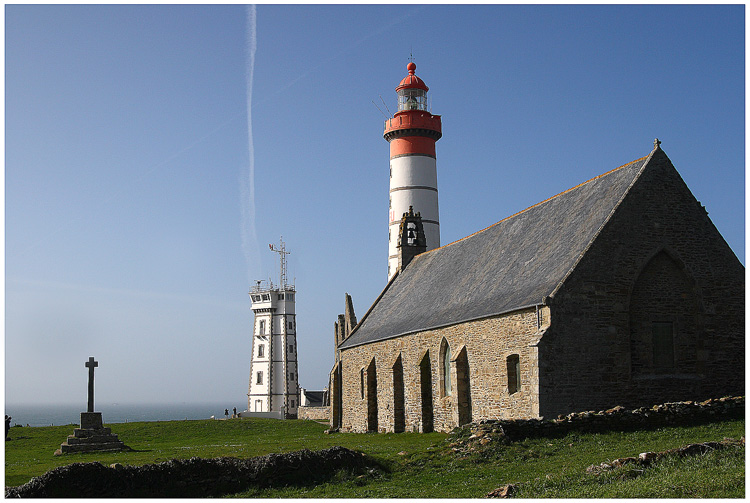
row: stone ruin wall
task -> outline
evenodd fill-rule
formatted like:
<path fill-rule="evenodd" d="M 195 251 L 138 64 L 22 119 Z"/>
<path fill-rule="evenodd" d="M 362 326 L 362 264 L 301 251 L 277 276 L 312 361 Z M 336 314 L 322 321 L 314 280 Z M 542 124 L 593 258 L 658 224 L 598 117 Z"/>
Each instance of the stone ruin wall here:
<path fill-rule="evenodd" d="M 374 358 L 377 384 L 377 424 L 379 432 L 393 432 L 395 427 L 394 376 L 393 368 L 400 354 L 402 360 L 404 389 L 405 431 L 422 431 L 422 403 L 420 383 L 420 364 L 425 354 L 429 354 L 431 371 L 434 431 L 449 431 L 458 425 L 457 389 L 459 385 L 456 361 L 464 347 L 468 361 L 470 388 L 471 420 L 490 418 L 538 418 L 538 372 L 536 343 L 549 320 L 549 311 L 542 307 L 542 329 L 538 328 L 537 310 L 531 308 L 496 317 L 482 319 L 342 350 L 342 384 L 343 410 L 342 431 L 365 432 L 368 428 L 368 368 Z M 441 392 L 440 370 L 441 343 L 444 337 L 451 349 L 451 378 L 454 392 L 448 397 Z M 506 359 L 511 354 L 519 354 L 521 373 L 521 390 L 509 395 Z M 360 370 L 364 370 L 364 398 L 360 391 Z"/>
<path fill-rule="evenodd" d="M 330 406 L 320 407 L 312 407 L 304 406 L 298 408 L 298 419 L 305 420 L 324 421 L 328 421 L 330 417 Z"/>

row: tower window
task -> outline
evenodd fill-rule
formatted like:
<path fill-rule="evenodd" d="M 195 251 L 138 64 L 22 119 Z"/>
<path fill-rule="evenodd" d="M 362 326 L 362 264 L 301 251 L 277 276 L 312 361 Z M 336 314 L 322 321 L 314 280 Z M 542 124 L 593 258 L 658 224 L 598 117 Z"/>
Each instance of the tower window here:
<path fill-rule="evenodd" d="M 288 346 L 290 354 L 291 353 L 295 352 L 294 351 L 294 344 L 289 344 Z"/>
<path fill-rule="evenodd" d="M 259 334 L 265 334 L 265 320 L 260 320 L 259 323 Z"/>
<path fill-rule="evenodd" d="M 256 374 L 256 384 L 260 385 L 263 384 L 263 373 L 262 371 L 258 371 Z"/>
<path fill-rule="evenodd" d="M 265 346 L 264 344 L 260 344 L 258 347 L 258 352 L 257 356 L 260 357 L 264 357 L 264 350 Z"/>
<path fill-rule="evenodd" d="M 508 381 L 508 393 L 511 394 L 518 392 L 521 387 L 520 359 L 518 354 L 514 354 L 507 357 L 506 362 Z"/>
<path fill-rule="evenodd" d="M 288 327 L 290 330 L 293 329 L 293 322 L 289 321 L 291 322 L 288 322 Z"/>
<path fill-rule="evenodd" d="M 294 372 L 290 372 L 289 374 L 289 378 L 290 380 L 294 380 L 294 376 L 295 376 Z"/>

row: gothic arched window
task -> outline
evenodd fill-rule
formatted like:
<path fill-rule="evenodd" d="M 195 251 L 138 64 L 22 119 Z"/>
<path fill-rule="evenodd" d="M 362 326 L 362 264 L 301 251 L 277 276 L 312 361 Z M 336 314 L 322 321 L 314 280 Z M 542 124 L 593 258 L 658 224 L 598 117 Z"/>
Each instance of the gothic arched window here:
<path fill-rule="evenodd" d="M 700 329 L 699 324 L 701 311 L 696 295 L 695 283 L 683 264 L 666 251 L 662 250 L 651 258 L 640 273 L 633 286 L 630 301 L 630 329 L 631 371 L 633 375 L 696 374 Z"/>
<path fill-rule="evenodd" d="M 451 396 L 452 394 L 451 371 L 450 373 L 451 365 L 451 351 L 450 346 L 444 337 L 441 343 L 440 354 L 441 357 L 440 362 L 440 379 L 442 396 Z"/>

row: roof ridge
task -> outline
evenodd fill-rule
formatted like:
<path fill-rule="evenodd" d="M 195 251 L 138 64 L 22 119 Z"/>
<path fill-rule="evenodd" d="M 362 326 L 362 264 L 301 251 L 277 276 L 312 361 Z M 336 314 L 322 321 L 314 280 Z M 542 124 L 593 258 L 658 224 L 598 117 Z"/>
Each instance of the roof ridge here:
<path fill-rule="evenodd" d="M 455 244 L 481 233 L 497 225 L 513 218 L 529 210 L 576 189 L 591 182 L 608 175 L 616 171 L 646 159 L 651 156 L 653 152 L 648 155 L 622 165 L 609 171 L 592 178 L 566 190 L 515 213 L 507 217 L 484 228 L 457 240 L 434 249 L 422 253 L 416 256 L 415 259 L 421 256 Z"/>

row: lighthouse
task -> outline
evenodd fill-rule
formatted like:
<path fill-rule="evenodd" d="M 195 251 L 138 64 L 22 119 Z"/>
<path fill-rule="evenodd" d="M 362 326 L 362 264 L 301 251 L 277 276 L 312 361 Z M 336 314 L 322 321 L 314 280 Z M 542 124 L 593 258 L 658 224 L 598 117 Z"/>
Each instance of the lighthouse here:
<path fill-rule="evenodd" d="M 436 158 L 435 144 L 442 136 L 440 115 L 431 115 L 427 94 L 429 87 L 415 74 L 416 64 L 410 62 L 407 66 L 408 75 L 397 85 L 398 107 L 397 112 L 385 122 L 384 138 L 390 143 L 389 237 L 388 260 L 388 279 L 391 279 L 398 269 L 398 247 L 399 227 L 403 214 L 412 211 L 421 215 L 426 243 L 426 251 L 439 247 L 440 243 Z"/>
<path fill-rule="evenodd" d="M 272 413 L 281 418 L 296 418 L 299 405 L 295 305 L 295 286 L 287 284 L 286 273 L 286 255 L 291 252 L 286 251 L 284 241 L 280 240 L 279 246 L 269 245 L 270 250 L 279 254 L 280 260 L 280 276 L 278 285 L 268 282 L 257 281 L 249 293 L 254 314 L 250 376 L 248 394 L 248 416 L 257 413 Z"/>

